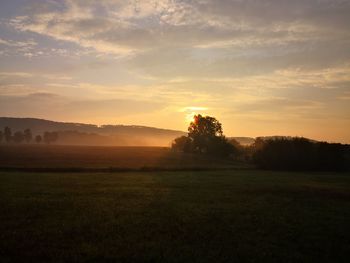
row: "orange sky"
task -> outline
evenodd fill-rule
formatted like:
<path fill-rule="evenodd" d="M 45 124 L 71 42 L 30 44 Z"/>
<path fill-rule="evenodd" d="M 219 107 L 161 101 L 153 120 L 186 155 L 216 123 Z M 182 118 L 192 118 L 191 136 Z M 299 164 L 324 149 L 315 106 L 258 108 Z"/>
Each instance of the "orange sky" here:
<path fill-rule="evenodd" d="M 339 0 L 281 1 L 268 0 L 254 1 L 216 1 L 212 0 L 194 1 L 172 1 L 168 0 L 136 1 L 111 0 L 95 1 L 72 0 L 56 1 L 13 0 L 0 5 L 0 116 L 33 117 L 56 120 L 103 124 L 134 124 L 185 130 L 192 115 L 198 113 L 215 116 L 223 123 L 224 133 L 229 136 L 247 136 L 284 135 L 309 137 L 315 139 L 350 143 L 350 15 L 350 1 Z"/>

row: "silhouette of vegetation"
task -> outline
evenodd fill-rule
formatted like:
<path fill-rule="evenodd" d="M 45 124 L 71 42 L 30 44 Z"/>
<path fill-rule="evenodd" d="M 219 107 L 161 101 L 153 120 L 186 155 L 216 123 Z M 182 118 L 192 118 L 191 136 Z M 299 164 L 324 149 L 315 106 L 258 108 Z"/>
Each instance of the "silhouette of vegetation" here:
<path fill-rule="evenodd" d="M 9 127 L 5 127 L 4 129 L 4 133 L 5 141 L 8 143 L 11 141 L 12 133 L 11 129 Z"/>
<path fill-rule="evenodd" d="M 43 141 L 47 144 L 49 144 L 57 141 L 58 137 L 58 133 L 56 132 L 45 132 L 43 136 Z"/>
<path fill-rule="evenodd" d="M 189 137 L 185 136 L 181 136 L 181 137 L 176 138 L 172 144 L 172 148 L 176 150 L 187 152 L 190 152 L 191 150 L 191 141 Z"/>
<path fill-rule="evenodd" d="M 350 146 L 337 143 L 318 142 L 300 137 L 267 137 L 269 138 L 258 137 L 252 145 L 244 146 L 234 139 L 227 139 L 223 134 L 221 123 L 213 117 L 196 115 L 188 128 L 188 136 L 177 137 L 172 144 L 172 148 L 176 150 L 186 152 L 212 155 L 220 157 L 232 157 L 236 160 L 247 163 L 252 163 L 257 167 L 262 169 L 279 170 L 304 171 L 310 170 L 319 171 L 341 171 L 350 169 Z"/>
<path fill-rule="evenodd" d="M 24 141 L 25 137 L 24 138 L 24 133 L 20 131 L 16 131 L 13 136 L 13 141 L 16 143 L 22 143 Z"/>
<path fill-rule="evenodd" d="M 28 128 L 23 131 L 16 131 L 12 136 L 12 131 L 10 127 L 6 126 L 3 131 L 4 132 L 0 131 L 0 143 L 1 143 L 3 139 L 7 144 L 14 143 L 19 144 L 24 142 L 28 144 L 32 142 L 33 140 L 33 135 L 31 129 Z M 39 134 L 35 136 L 35 142 L 37 143 L 41 143 L 44 139 L 44 142 L 48 144 L 53 143 L 57 141 L 59 136 L 57 132 L 44 132 L 43 136 Z"/>
<path fill-rule="evenodd" d="M 31 130 L 27 128 L 27 129 L 24 130 L 24 138 L 26 142 L 26 143 L 30 143 L 32 140 L 33 136 Z"/>
<path fill-rule="evenodd" d="M 89 146 L 93 145 L 98 146 L 158 146 L 169 147 L 170 142 L 175 138 L 187 134 L 182 131 L 180 131 L 150 127 L 131 125 L 103 125 L 99 126 L 95 125 L 79 123 L 56 122 L 47 120 L 30 118 L 16 118 L 0 117 L 0 126 L 2 131 L 5 126 L 11 127 L 12 131 L 23 131 L 27 128 L 31 129 L 33 136 L 40 134 L 41 136 L 46 131 L 52 132 L 53 131 L 58 132 L 58 142 L 62 145 L 84 145 Z"/>
<path fill-rule="evenodd" d="M 40 144 L 42 140 L 42 136 L 41 135 L 37 135 L 35 138 L 35 142 L 39 144 Z"/>
<path fill-rule="evenodd" d="M 220 157 L 227 157 L 236 152 L 234 145 L 230 144 L 229 142 L 223 134 L 222 125 L 216 118 L 208 116 L 203 117 L 203 116 L 199 114 L 194 116 L 194 121 L 190 123 L 188 130 L 188 135 L 180 137 L 174 140 L 172 147 L 173 149 L 182 151 L 187 152 L 212 155 Z"/>
<path fill-rule="evenodd" d="M 283 138 L 269 139 L 265 140 L 261 138 L 257 138 L 257 139 L 253 146 L 254 150 L 252 158 L 257 167 L 264 169 L 281 170 L 308 170 L 331 171 L 339 171 L 346 170 L 345 145 L 325 142 L 315 142 L 305 138 L 294 137 L 296 138 Z"/>
<path fill-rule="evenodd" d="M 175 139 L 172 144 L 172 149 L 181 152 L 218 157 L 223 159 L 228 157 L 248 166 L 255 165 L 257 168 L 275 170 L 282 170 L 301 171 L 305 170 L 326 171 L 337 171 L 350 170 L 350 146 L 337 143 L 317 142 L 305 138 L 295 137 L 258 137 L 252 145 L 241 145 L 235 138 L 226 138 L 223 134 L 222 125 L 216 118 L 208 116 L 196 115 L 189 126 L 187 136 L 182 136 Z M 33 136 L 31 129 L 20 130 L 13 133 L 11 128 L 7 126 L 0 133 L 0 143 L 4 142 L 8 144 L 18 144 L 25 143 L 29 144 L 32 142 L 50 144 L 57 142 L 58 138 L 62 139 L 64 135 L 80 135 L 80 133 L 74 132 L 45 132 L 41 135 Z M 94 134 L 84 134 L 86 138 L 94 139 L 97 136 Z M 77 138 L 77 136 L 71 138 Z"/>
<path fill-rule="evenodd" d="M 234 152 L 234 158 L 239 161 L 248 162 L 249 162 L 251 158 L 249 158 L 247 153 L 249 148 L 249 146 L 245 145 L 243 145 L 237 140 L 233 138 L 231 138 L 227 140 L 233 146 Z"/>

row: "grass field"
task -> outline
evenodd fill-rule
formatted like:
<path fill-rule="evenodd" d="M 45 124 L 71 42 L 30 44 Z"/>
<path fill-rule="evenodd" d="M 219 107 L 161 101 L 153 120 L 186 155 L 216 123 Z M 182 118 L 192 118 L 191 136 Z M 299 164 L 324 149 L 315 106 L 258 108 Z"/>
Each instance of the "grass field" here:
<path fill-rule="evenodd" d="M 170 262 L 348 262 L 350 253 L 350 174 L 265 172 L 252 170 L 183 172 L 75 173 L 36 173 L 0 172 L 0 262 L 30 262 Z"/>
<path fill-rule="evenodd" d="M 175 152 L 168 148 L 162 147 L 115 147 L 93 146 L 70 146 L 48 145 L 0 145 L 0 168 L 16 168 L 27 169 L 34 168 L 46 170 L 58 170 L 63 169 L 75 171 L 76 170 L 82 170 L 107 169 L 111 168 L 125 170 L 159 169 L 163 170 L 170 169 L 176 169 L 213 168 L 217 169 L 222 168 L 242 167 L 242 164 L 234 163 L 230 161 L 215 159 L 204 156 Z"/>

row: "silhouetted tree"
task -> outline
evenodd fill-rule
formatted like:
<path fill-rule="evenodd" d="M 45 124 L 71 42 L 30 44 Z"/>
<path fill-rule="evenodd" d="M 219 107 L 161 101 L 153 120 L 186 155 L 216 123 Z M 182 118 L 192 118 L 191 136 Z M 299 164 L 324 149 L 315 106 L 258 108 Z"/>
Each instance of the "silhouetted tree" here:
<path fill-rule="evenodd" d="M 32 140 L 32 133 L 30 129 L 25 129 L 24 132 L 24 138 L 26 142 L 26 143 L 30 143 Z"/>
<path fill-rule="evenodd" d="M 39 143 L 37 144 L 41 143 L 42 139 L 42 136 L 41 135 L 37 135 L 35 138 L 36 143 Z"/>
<path fill-rule="evenodd" d="M 176 150 L 187 152 L 191 152 L 191 140 L 186 136 L 182 136 L 177 138 L 176 138 L 172 144 L 172 148 Z"/>
<path fill-rule="evenodd" d="M 212 117 L 208 116 L 203 117 L 201 114 L 194 116 L 194 121 L 190 123 L 188 130 L 188 136 L 183 136 L 176 139 L 175 140 L 172 145 L 173 149 L 181 150 L 185 152 L 190 152 L 213 155 L 223 157 L 228 156 L 234 152 L 234 146 L 228 142 L 226 138 L 223 135 L 222 126 L 220 122 L 216 119 Z"/>
<path fill-rule="evenodd" d="M 196 137 L 197 136 L 205 136 L 210 137 L 221 136 L 223 135 L 222 126 L 221 124 L 216 118 L 208 116 L 203 117 L 203 116 L 199 114 L 194 116 L 194 120 L 190 124 L 189 128 L 188 129 L 188 136 L 192 138 Z"/>
<path fill-rule="evenodd" d="M 228 142 L 232 145 L 234 149 L 234 153 L 236 157 L 240 156 L 241 157 L 244 159 L 245 158 L 247 158 L 247 154 L 246 147 L 242 146 L 236 139 L 232 138 L 231 138 L 227 140 L 229 141 Z"/>
<path fill-rule="evenodd" d="M 58 137 L 58 133 L 56 132 L 45 132 L 43 136 L 43 141 L 47 144 L 53 143 L 53 142 L 57 141 Z"/>
<path fill-rule="evenodd" d="M 255 149 L 253 156 L 253 160 L 257 166 L 264 169 L 283 170 L 343 170 L 345 167 L 345 158 L 344 147 L 340 144 L 332 144 L 324 142 L 314 142 L 305 138 L 295 137 L 297 138 L 280 138 L 263 140 L 261 138 L 256 141 L 254 145 Z"/>
<path fill-rule="evenodd" d="M 223 137 L 222 125 L 219 121 L 212 117 L 207 116 L 203 117 L 203 116 L 199 114 L 194 117 L 194 121 L 190 123 L 188 130 L 188 136 L 192 142 L 192 148 L 194 152 L 202 153 L 206 153 L 210 150 L 208 149 L 213 146 L 214 141 L 216 137 Z"/>
<path fill-rule="evenodd" d="M 51 143 L 50 142 L 50 132 L 44 132 L 43 137 L 43 141 L 47 144 Z"/>
<path fill-rule="evenodd" d="M 4 130 L 4 134 L 5 140 L 8 144 L 11 140 L 12 136 L 12 132 L 10 128 L 9 127 L 5 127 Z"/>
<path fill-rule="evenodd" d="M 23 132 L 19 131 L 18 131 L 14 133 L 13 137 L 13 141 L 16 143 L 21 143 L 23 142 L 25 138 Z"/>

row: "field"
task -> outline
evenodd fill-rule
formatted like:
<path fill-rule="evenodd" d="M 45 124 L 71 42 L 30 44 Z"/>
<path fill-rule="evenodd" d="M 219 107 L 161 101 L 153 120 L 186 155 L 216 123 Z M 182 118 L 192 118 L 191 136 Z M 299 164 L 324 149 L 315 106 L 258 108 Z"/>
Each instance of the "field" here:
<path fill-rule="evenodd" d="M 350 174 L 312 173 L 290 173 L 249 170 L 233 170 L 229 171 L 202 171 L 99 173 L 40 173 L 0 172 L 0 262 L 33 262 L 207 262 L 348 262 L 350 246 Z"/>
<path fill-rule="evenodd" d="M 70 146 L 48 145 L 2 145 L 0 148 L 0 169 L 28 170 L 41 171 L 99 171 L 114 170 L 119 171 L 128 170 L 172 170 L 195 169 L 216 169 L 239 168 L 244 167 L 247 165 L 237 163 L 190 154 L 175 152 L 168 148 L 162 147 L 115 147 L 93 146 Z"/>
<path fill-rule="evenodd" d="M 178 153 L 162 147 L 97 147 L 41 145 L 1 145 L 0 153 L 0 262 L 26 261 L 31 262 L 228 262 L 236 261 L 241 262 L 273 261 L 278 262 L 348 262 L 350 246 L 350 173 L 297 173 L 258 171 L 246 165 L 231 161 L 225 161 L 202 156 Z"/>

